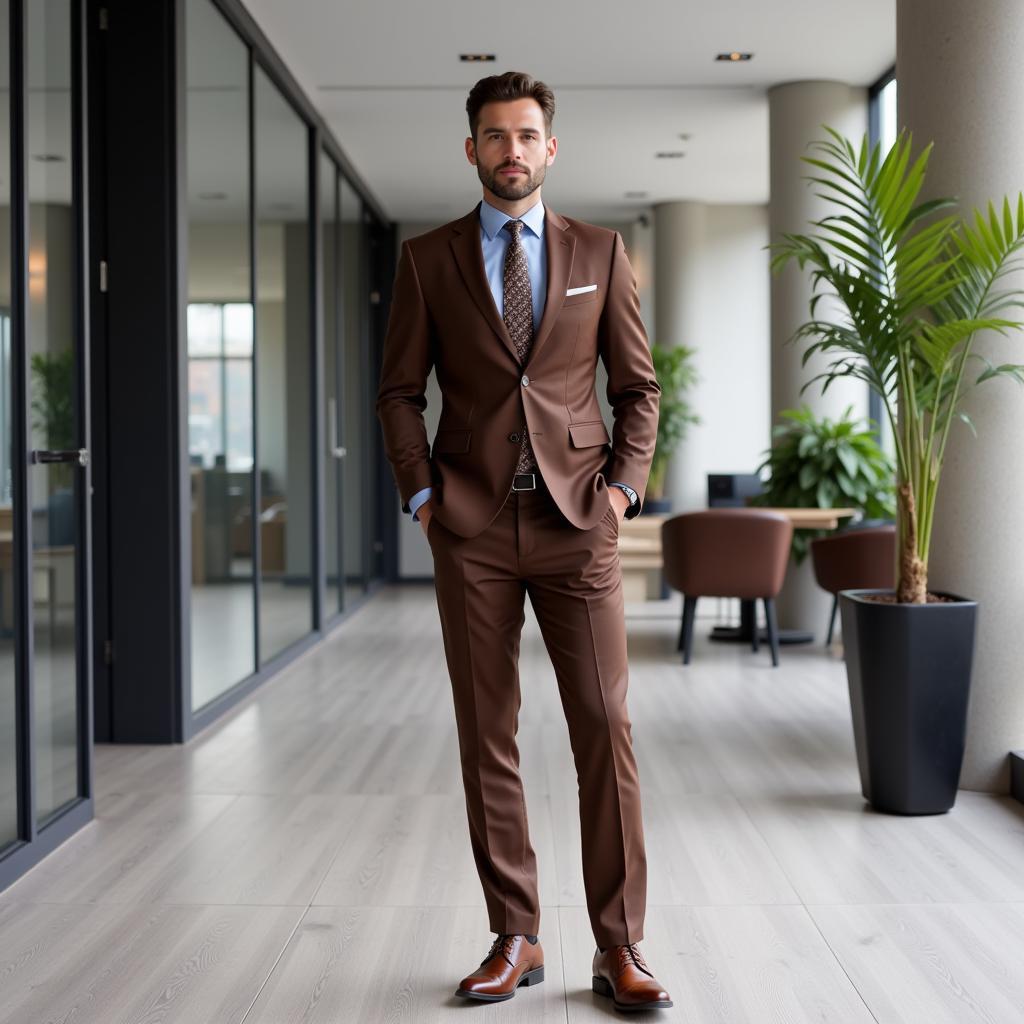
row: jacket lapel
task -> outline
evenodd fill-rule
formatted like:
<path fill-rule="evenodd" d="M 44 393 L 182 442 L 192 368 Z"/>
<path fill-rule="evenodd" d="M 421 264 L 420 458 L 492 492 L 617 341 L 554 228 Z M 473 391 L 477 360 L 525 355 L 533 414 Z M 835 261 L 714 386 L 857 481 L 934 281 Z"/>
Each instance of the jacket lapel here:
<path fill-rule="evenodd" d="M 470 213 L 453 223 L 450 244 L 461 275 L 476 305 L 518 365 L 518 353 L 494 301 L 486 275 L 480 241 L 479 203 Z M 545 205 L 545 246 L 547 257 L 547 288 L 543 315 L 531 347 L 528 363 L 532 361 L 541 345 L 547 338 L 561 310 L 570 277 L 576 241 L 566 220 Z"/>
<path fill-rule="evenodd" d="M 461 274 L 474 301 L 489 324 L 517 362 L 518 358 L 515 346 L 502 319 L 499 315 L 486 277 L 479 235 L 481 229 L 478 215 L 479 203 L 475 209 L 452 225 L 453 234 L 450 244 Z"/>
<path fill-rule="evenodd" d="M 547 287 L 544 311 L 527 360 L 528 364 L 536 357 L 541 346 L 547 338 L 562 309 L 571 273 L 576 243 L 576 239 L 566 220 L 545 205 L 545 245 L 547 256 Z"/>

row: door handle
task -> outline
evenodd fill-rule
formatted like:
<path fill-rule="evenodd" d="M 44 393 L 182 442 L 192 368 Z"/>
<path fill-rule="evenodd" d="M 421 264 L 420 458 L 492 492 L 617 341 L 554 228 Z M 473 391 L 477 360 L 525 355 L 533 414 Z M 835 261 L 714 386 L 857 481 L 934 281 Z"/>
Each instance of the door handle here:
<path fill-rule="evenodd" d="M 328 428 L 329 436 L 328 447 L 332 457 L 338 459 L 345 457 L 347 453 L 346 448 L 337 443 L 337 399 L 331 396 L 328 400 Z"/>
<path fill-rule="evenodd" d="M 67 463 L 76 462 L 83 467 L 89 463 L 89 449 L 82 448 L 70 450 L 32 450 L 30 454 L 30 460 L 33 464 L 52 463 Z"/>

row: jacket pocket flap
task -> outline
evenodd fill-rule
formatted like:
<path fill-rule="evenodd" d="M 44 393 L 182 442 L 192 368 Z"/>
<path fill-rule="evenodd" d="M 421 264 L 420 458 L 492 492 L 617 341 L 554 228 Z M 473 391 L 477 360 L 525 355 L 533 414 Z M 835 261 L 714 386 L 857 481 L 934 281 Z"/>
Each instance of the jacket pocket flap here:
<path fill-rule="evenodd" d="M 592 446 L 611 442 L 603 420 L 595 420 L 577 423 L 570 423 L 568 427 L 573 446 L 578 448 Z"/>
<path fill-rule="evenodd" d="M 472 430 L 468 429 L 446 429 L 437 431 L 433 445 L 433 452 L 458 453 L 468 452 L 469 450 Z"/>

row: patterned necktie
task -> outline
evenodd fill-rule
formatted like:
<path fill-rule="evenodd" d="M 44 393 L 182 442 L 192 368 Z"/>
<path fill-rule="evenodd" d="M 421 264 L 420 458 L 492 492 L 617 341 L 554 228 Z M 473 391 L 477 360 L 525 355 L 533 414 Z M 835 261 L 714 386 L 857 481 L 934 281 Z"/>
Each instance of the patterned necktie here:
<path fill-rule="evenodd" d="M 522 220 L 510 219 L 503 225 L 513 235 L 505 254 L 503 285 L 503 319 L 516 348 L 520 363 L 524 366 L 534 337 L 532 299 L 532 290 L 525 253 L 520 236 L 523 225 Z M 536 463 L 525 422 L 521 434 L 521 443 L 516 473 L 527 473 L 536 471 Z"/>

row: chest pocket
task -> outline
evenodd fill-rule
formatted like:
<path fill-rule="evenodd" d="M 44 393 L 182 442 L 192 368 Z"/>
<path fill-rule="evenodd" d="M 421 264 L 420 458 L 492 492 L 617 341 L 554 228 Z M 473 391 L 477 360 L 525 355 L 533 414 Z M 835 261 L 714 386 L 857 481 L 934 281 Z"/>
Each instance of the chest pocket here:
<path fill-rule="evenodd" d="M 568 308 L 572 306 L 586 303 L 596 301 L 600 290 L 596 289 L 591 291 L 567 295 L 564 299 L 562 308 Z"/>

